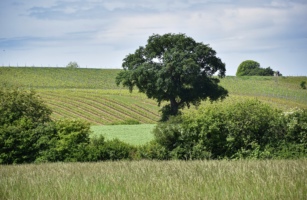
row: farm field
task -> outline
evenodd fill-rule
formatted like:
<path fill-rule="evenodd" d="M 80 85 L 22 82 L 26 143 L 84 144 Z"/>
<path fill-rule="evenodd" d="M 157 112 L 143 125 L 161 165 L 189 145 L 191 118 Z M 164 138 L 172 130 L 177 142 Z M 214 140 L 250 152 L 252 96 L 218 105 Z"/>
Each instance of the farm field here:
<path fill-rule="evenodd" d="M 152 140 L 153 140 L 154 137 L 152 133 L 153 128 L 154 130 L 155 124 L 141 124 L 137 125 L 115 125 L 95 126 L 91 126 L 91 131 L 93 131 L 93 135 L 91 136 L 98 135 L 102 135 L 107 139 L 114 139 L 116 138 L 120 140 L 129 144 L 136 145 L 143 145 L 148 142 Z"/>
<path fill-rule="evenodd" d="M 220 161 L 138 161 L 131 162 L 127 161 L 111 162 L 85 163 L 61 163 L 39 164 L 13 165 L 0 165 L 0 195 L 2 199 L 95 199 L 200 199 L 270 199 L 291 200 L 306 199 L 307 193 L 307 160 L 252 160 L 230 161 L 222 160 Z"/>
<path fill-rule="evenodd" d="M 34 89 L 38 94 L 53 111 L 52 119 L 69 118 L 78 118 L 88 121 L 93 125 L 107 125 L 125 121 L 131 119 L 136 120 L 143 124 L 156 124 L 160 117 L 159 108 L 154 100 L 148 98 L 143 94 L 137 92 L 129 93 L 127 89 L 116 86 L 115 81 L 116 74 L 121 70 L 117 69 L 78 69 L 56 68 L 24 67 L 0 67 L 0 86 L 6 86 L 21 87 L 27 89 Z M 294 107 L 307 108 L 307 90 L 300 89 L 300 84 L 303 80 L 307 82 L 307 77 L 239 77 L 229 76 L 221 80 L 220 84 L 229 91 L 229 96 L 225 102 L 239 99 L 250 98 L 256 98 L 284 111 Z"/>

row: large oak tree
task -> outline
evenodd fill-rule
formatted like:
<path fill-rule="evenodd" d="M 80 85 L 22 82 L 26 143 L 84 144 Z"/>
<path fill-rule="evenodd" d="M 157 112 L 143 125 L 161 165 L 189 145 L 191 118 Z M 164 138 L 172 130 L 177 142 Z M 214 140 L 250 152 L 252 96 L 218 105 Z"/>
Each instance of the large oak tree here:
<path fill-rule="evenodd" d="M 128 87 L 131 92 L 136 85 L 140 92 L 145 93 L 147 97 L 157 100 L 159 107 L 162 101 L 170 102 L 162 108 L 162 120 L 165 121 L 172 115 L 176 115 L 180 113 L 179 109 L 183 109 L 185 106 L 190 107 L 191 104 L 198 105 L 202 100 L 209 99 L 212 101 L 225 98 L 228 93 L 224 88 L 218 85 L 219 79 L 213 76 L 215 74 L 220 78 L 225 77 L 225 65 L 220 58 L 216 57 L 216 52 L 208 46 L 189 37 L 184 34 L 173 34 L 170 33 L 162 35 L 154 34 L 150 36 L 145 47 L 140 47 L 132 54 L 127 55 L 123 60 L 122 66 L 124 70 L 119 73 L 116 78 L 117 85 L 122 85 Z"/>

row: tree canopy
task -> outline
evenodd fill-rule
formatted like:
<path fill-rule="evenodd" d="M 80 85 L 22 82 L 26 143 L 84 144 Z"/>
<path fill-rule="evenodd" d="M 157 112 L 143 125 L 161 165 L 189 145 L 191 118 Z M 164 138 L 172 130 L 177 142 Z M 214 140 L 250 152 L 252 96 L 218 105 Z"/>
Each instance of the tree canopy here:
<path fill-rule="evenodd" d="M 274 72 L 270 67 L 266 68 L 261 68 L 259 63 L 255 61 L 251 60 L 245 60 L 247 61 L 243 61 L 239 66 L 236 73 L 236 76 L 273 76 L 274 74 Z"/>
<path fill-rule="evenodd" d="M 180 113 L 179 110 L 192 105 L 199 105 L 200 101 L 208 98 L 212 101 L 225 98 L 228 93 L 224 88 L 218 85 L 219 79 L 212 76 L 217 73 L 219 78 L 224 78 L 226 70 L 225 65 L 220 58 L 216 57 L 216 52 L 210 47 L 189 37 L 184 34 L 173 34 L 169 33 L 162 35 L 154 34 L 150 36 L 145 47 L 141 46 L 132 54 L 127 55 L 123 60 L 122 66 L 124 70 L 119 73 L 116 78 L 117 85 L 123 84 L 123 86 L 128 87 L 131 92 L 136 85 L 140 92 L 145 93 L 147 97 L 157 100 L 159 107 L 162 101 L 170 102 L 162 108 L 162 121 L 167 120 L 170 115 L 176 115 Z"/>
<path fill-rule="evenodd" d="M 74 68 L 79 68 L 79 66 L 77 62 L 69 62 L 66 67 L 67 68 L 76 69 Z"/>

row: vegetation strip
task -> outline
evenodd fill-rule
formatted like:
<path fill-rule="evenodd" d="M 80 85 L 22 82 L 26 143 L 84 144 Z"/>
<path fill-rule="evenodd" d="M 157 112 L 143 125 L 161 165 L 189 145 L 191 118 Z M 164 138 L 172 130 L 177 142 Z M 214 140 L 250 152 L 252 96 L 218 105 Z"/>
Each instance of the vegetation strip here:
<path fill-rule="evenodd" d="M 205 199 L 270 199 L 291 200 L 304 199 L 307 195 L 307 159 L 301 160 L 273 160 L 267 161 L 263 160 L 229 161 L 162 161 L 140 161 L 130 162 L 126 161 L 114 162 L 82 163 L 60 163 L 21 165 L 0 165 L 0 194 L 3 199 L 96 199 Z"/>

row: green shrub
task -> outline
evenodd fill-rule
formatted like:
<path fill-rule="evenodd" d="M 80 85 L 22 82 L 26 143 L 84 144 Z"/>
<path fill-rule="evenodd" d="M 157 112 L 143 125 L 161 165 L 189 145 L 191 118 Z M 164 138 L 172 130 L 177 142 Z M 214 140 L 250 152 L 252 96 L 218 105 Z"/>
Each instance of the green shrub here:
<path fill-rule="evenodd" d="M 4 88 L 0 88 L 0 126 L 16 125 L 20 123 L 27 124 L 24 122 L 32 122 L 28 125 L 35 126 L 42 123 L 50 122 L 51 120 L 50 116 L 52 111 L 47 107 L 36 93 L 32 90 L 28 92 L 24 90 L 16 88 L 10 89 Z"/>
<path fill-rule="evenodd" d="M 90 125 L 86 122 L 78 120 L 68 120 L 59 120 L 55 122 L 55 126 L 56 136 L 49 142 L 50 148 L 45 152 L 44 152 L 40 160 L 53 161 L 71 161 L 69 162 L 78 161 L 85 161 L 87 157 L 87 147 L 90 142 L 89 133 L 90 135 Z"/>
<path fill-rule="evenodd" d="M 166 160 L 170 159 L 169 151 L 163 146 L 156 141 L 152 141 L 138 148 L 138 158 L 141 159 L 159 160 Z"/>
<path fill-rule="evenodd" d="M 288 112 L 284 114 L 284 115 L 286 126 L 286 132 L 285 139 L 287 143 L 301 144 L 306 150 L 307 148 L 307 110 L 303 109 L 295 109 Z"/>
<path fill-rule="evenodd" d="M 114 140 L 106 141 L 104 144 L 102 153 L 105 155 L 104 160 L 118 160 L 127 159 L 131 159 L 133 158 L 136 151 L 136 148 L 132 146 L 117 139 L 112 139 Z"/>
<path fill-rule="evenodd" d="M 29 163 L 34 161 L 41 151 L 47 148 L 46 139 L 52 138 L 54 134 L 54 130 L 50 118 L 51 110 L 45 106 L 39 97 L 32 91 L 28 92 L 20 89 L 12 89 L 0 88 L 0 164 L 25 163 Z"/>
<path fill-rule="evenodd" d="M 281 111 L 276 110 L 265 104 L 264 104 L 257 100 L 248 100 L 250 101 L 240 102 L 228 107 L 226 113 L 227 113 L 226 117 L 227 123 L 226 128 L 227 132 L 227 156 L 237 157 L 237 153 L 241 151 L 246 151 L 245 155 L 248 156 L 247 152 L 251 152 L 251 153 L 255 150 L 263 151 L 267 145 L 274 145 L 278 141 L 283 138 L 284 130 L 282 126 L 281 116 Z"/>
<path fill-rule="evenodd" d="M 257 100 L 249 100 L 226 105 L 222 104 L 211 104 L 194 111 L 171 120 L 165 123 L 159 123 L 154 131 L 157 142 L 169 151 L 172 158 L 181 159 L 195 159 L 244 158 L 269 158 L 273 155 L 269 151 L 269 147 L 278 145 L 278 141 L 284 139 L 285 129 L 283 125 L 283 120 L 281 112 Z"/>
<path fill-rule="evenodd" d="M 187 160 L 192 159 L 207 159 L 211 157 L 211 153 L 208 151 L 207 147 L 203 142 L 202 137 L 206 137 L 201 134 L 198 124 L 192 122 L 186 118 L 179 116 L 170 118 L 168 122 L 160 122 L 154 130 L 154 133 L 156 142 L 166 149 L 169 153 L 170 157 L 173 159 L 183 159 Z"/>
<path fill-rule="evenodd" d="M 99 161 L 106 160 L 107 155 L 106 154 L 104 147 L 105 142 L 105 138 L 101 135 L 100 136 L 96 136 L 91 138 L 90 141 L 90 143 L 87 148 L 88 155 L 87 156 L 86 161 L 95 161 L 95 162 Z"/>
<path fill-rule="evenodd" d="M 87 149 L 88 149 L 88 161 L 95 161 L 116 160 L 123 160 L 123 159 L 127 160 L 136 159 L 136 153 L 137 149 L 133 146 L 123 142 L 117 139 L 109 140 L 110 141 L 105 141 L 103 136 L 98 136 L 100 137 L 95 137 L 91 138 L 91 140 L 90 144 Z"/>

